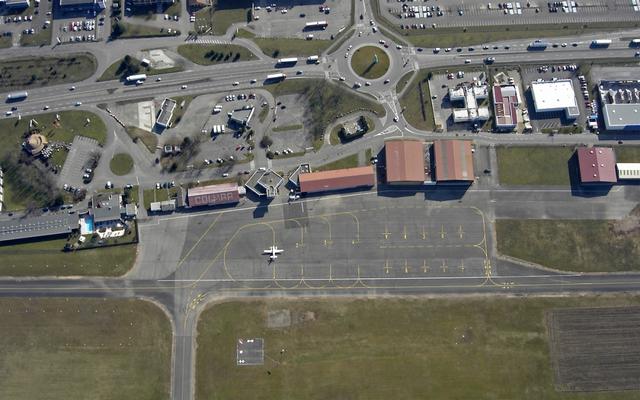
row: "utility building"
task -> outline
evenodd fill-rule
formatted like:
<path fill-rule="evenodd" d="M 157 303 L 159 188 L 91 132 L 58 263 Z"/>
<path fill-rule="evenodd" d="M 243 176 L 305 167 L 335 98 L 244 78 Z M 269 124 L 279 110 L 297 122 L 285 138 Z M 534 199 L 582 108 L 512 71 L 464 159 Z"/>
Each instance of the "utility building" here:
<path fill-rule="evenodd" d="M 552 81 L 535 81 L 531 83 L 531 91 L 536 112 L 551 112 L 564 111 L 567 119 L 575 119 L 580 114 L 572 81 L 571 79 L 559 79 Z"/>
<path fill-rule="evenodd" d="M 374 186 L 376 181 L 376 175 L 373 166 L 359 167 L 308 173 L 299 174 L 299 182 L 300 192 L 305 193 L 315 193 L 327 191 L 332 191 Z"/>

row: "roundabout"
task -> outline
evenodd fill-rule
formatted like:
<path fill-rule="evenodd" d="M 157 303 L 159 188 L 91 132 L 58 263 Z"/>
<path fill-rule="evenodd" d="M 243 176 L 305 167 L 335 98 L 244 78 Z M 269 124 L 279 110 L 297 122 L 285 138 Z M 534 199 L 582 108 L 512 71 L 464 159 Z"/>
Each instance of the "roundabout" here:
<path fill-rule="evenodd" d="M 353 54 L 350 61 L 351 67 L 355 74 L 366 79 L 376 79 L 385 75 L 389 69 L 390 65 L 390 60 L 389 56 L 385 50 L 376 46 L 369 45 L 358 48 Z"/>

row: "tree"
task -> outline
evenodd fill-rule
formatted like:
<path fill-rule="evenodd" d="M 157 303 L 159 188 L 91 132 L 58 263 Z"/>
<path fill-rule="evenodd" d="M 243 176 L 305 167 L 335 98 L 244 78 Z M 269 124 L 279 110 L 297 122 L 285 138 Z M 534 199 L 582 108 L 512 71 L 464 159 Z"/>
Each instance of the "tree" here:
<path fill-rule="evenodd" d="M 260 146 L 263 148 L 267 148 L 271 146 L 273 144 L 273 140 L 268 136 L 267 135 L 263 136 L 260 142 Z"/>
<path fill-rule="evenodd" d="M 112 37 L 116 38 L 120 36 L 125 33 L 126 29 L 126 28 L 122 22 L 118 21 L 112 27 Z"/>

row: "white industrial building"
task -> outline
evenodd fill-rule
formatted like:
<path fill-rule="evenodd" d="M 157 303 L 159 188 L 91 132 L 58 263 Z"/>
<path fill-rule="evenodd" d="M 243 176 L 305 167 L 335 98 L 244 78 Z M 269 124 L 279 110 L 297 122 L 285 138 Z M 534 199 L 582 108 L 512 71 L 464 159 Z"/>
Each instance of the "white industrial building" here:
<path fill-rule="evenodd" d="M 616 163 L 616 168 L 618 175 L 618 180 L 640 179 L 640 163 Z"/>
<path fill-rule="evenodd" d="M 599 91 L 602 107 L 603 119 L 607 130 L 640 130 L 640 81 L 601 81 L 599 85 Z"/>
<path fill-rule="evenodd" d="M 535 81 L 531 83 L 531 91 L 536 112 L 551 112 L 564 111 L 567 119 L 574 119 L 580 115 L 572 80 L 570 79 L 558 79 L 550 81 Z"/>
<path fill-rule="evenodd" d="M 489 119 L 489 110 L 487 106 L 479 106 L 478 103 L 488 98 L 488 89 L 486 84 L 481 84 L 477 82 L 474 82 L 469 85 L 464 84 L 459 86 L 454 89 L 449 89 L 449 98 L 450 102 L 462 101 L 464 104 L 464 108 L 453 108 L 453 119 L 455 123 L 466 122 L 485 121 Z"/>

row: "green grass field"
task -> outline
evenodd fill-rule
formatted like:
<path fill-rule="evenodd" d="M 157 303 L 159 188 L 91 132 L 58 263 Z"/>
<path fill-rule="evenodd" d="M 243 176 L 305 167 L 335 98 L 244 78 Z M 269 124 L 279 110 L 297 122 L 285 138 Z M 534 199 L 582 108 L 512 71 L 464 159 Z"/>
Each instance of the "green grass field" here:
<path fill-rule="evenodd" d="M 614 148 L 616 157 L 616 162 L 625 163 L 632 163 L 640 161 L 640 146 L 624 146 L 618 146 Z"/>
<path fill-rule="evenodd" d="M 0 38 L 0 48 L 8 48 L 12 47 L 12 37 L 2 36 Z"/>
<path fill-rule="evenodd" d="M 88 399 L 153 400 L 169 399 L 172 339 L 170 322 L 164 313 L 150 302 L 138 300 L 83 298 L 2 298 L 0 302 L 0 352 L 4 355 L 0 360 L 0 398 L 40 400 L 51 399 L 81 400 Z"/>
<path fill-rule="evenodd" d="M 224 35 L 229 28 L 234 23 L 240 23 L 249 21 L 249 15 L 252 3 L 250 0 L 214 0 L 212 6 L 204 8 L 196 13 L 195 31 L 199 33 L 209 33 L 217 36 Z"/>
<path fill-rule="evenodd" d="M 231 302 L 214 305 L 202 313 L 198 326 L 196 373 L 196 399 L 226 399 L 233 398 L 256 399 L 412 399 L 577 400 L 629 399 L 636 396 L 630 393 L 561 393 L 555 391 L 544 315 L 545 311 L 561 307 L 608 306 L 639 305 L 638 297 L 601 297 L 517 298 L 414 299 L 340 300 L 282 300 Z M 236 342 L 242 338 L 264 338 L 265 364 L 261 366 L 236 366 Z M 293 324 L 286 328 L 267 328 L 267 316 L 269 311 L 289 310 Z"/>
<path fill-rule="evenodd" d="M 97 65 L 97 61 L 93 55 L 86 53 L 80 53 L 71 55 L 59 57 L 41 57 L 19 58 L 8 59 L 0 61 L 0 86 L 7 89 L 32 88 L 58 84 L 77 82 L 88 78 L 96 71 Z"/>
<path fill-rule="evenodd" d="M 49 141 L 59 141 L 71 143 L 76 135 L 80 135 L 94 139 L 104 145 L 106 141 L 106 127 L 102 119 L 97 115 L 87 111 L 74 110 L 72 111 L 62 111 L 57 113 L 47 113 L 35 115 L 30 117 L 38 122 L 41 129 L 41 133 L 47 137 Z M 19 151 L 24 140 L 23 135 L 28 131 L 29 119 L 23 117 L 20 121 L 16 118 L 0 120 L 0 153 L 1 158 L 5 153 Z M 60 115 L 60 121 L 54 125 L 56 114 Z M 89 119 L 90 123 L 85 122 Z"/>
<path fill-rule="evenodd" d="M 272 128 L 272 132 L 282 132 L 286 131 L 303 129 L 305 127 L 301 124 L 291 124 L 293 125 L 289 125 L 277 126 Z"/>
<path fill-rule="evenodd" d="M 187 44 L 178 46 L 178 53 L 187 59 L 197 64 L 204 65 L 211 65 L 223 63 L 246 61 L 256 59 L 256 57 L 252 52 L 241 46 L 236 45 L 218 44 L 203 45 L 201 44 Z"/>
<path fill-rule="evenodd" d="M 126 78 L 127 74 L 126 69 L 122 67 L 123 63 L 123 59 L 121 59 L 109 66 L 98 79 L 98 81 L 118 80 Z M 154 75 L 177 72 L 184 70 L 183 66 L 179 64 L 171 68 L 157 69 L 142 66 L 139 60 L 132 57 L 132 63 L 140 68 L 139 73 L 144 73 L 148 75 Z"/>
<path fill-rule="evenodd" d="M 121 176 L 130 173 L 133 168 L 134 163 L 132 157 L 127 153 L 119 153 L 114 155 L 110 162 L 110 167 L 111 171 L 116 175 Z"/>
<path fill-rule="evenodd" d="M 615 230 L 616 221 L 597 220 L 503 220 L 498 219 L 496 223 L 497 243 L 499 251 L 504 254 L 555 269 L 580 272 L 640 271 L 640 236 L 640 232 L 620 233 Z"/>
<path fill-rule="evenodd" d="M 569 161 L 574 153 L 574 149 L 567 147 L 553 147 L 549 146 L 543 147 L 524 146 L 522 147 L 496 147 L 498 163 L 498 171 L 500 184 L 507 185 L 570 185 Z"/>
<path fill-rule="evenodd" d="M 314 171 L 323 171 L 340 169 L 357 167 L 359 163 L 359 158 L 357 153 L 339 159 L 335 161 L 313 168 Z"/>
<path fill-rule="evenodd" d="M 266 38 L 256 37 L 252 39 L 255 44 L 259 46 L 265 55 L 275 58 L 293 56 L 304 57 L 314 55 L 318 55 L 325 51 L 334 42 L 330 40 L 323 40 L 315 39 L 311 40 L 288 38 Z"/>
<path fill-rule="evenodd" d="M 0 276 L 71 276 L 75 275 L 94 276 L 120 276 L 130 270 L 136 259 L 136 245 L 126 245 L 69 252 L 62 252 L 67 239 L 55 239 L 35 242 L 0 246 L 0 257 L 3 261 L 0 265 Z"/>
<path fill-rule="evenodd" d="M 406 89 L 404 93 L 399 99 L 400 104 L 403 110 L 403 116 L 409 124 L 416 128 L 427 131 L 433 131 L 436 129 L 434 117 L 432 112 L 431 97 L 428 82 L 431 72 L 427 70 L 419 70 L 410 85 Z M 406 79 L 403 76 L 403 81 Z"/>
<path fill-rule="evenodd" d="M 376 46 L 365 46 L 356 50 L 353 54 L 351 60 L 351 65 L 356 74 L 366 79 L 376 79 L 381 77 L 388 71 L 390 60 L 386 52 L 382 49 Z M 377 63 L 373 60 L 377 56 Z"/>
<path fill-rule="evenodd" d="M 363 109 L 372 111 L 381 117 L 385 115 L 384 107 L 374 101 L 355 94 L 340 85 L 316 79 L 299 79 L 297 80 L 286 80 L 276 84 L 265 85 L 264 89 L 269 90 L 275 97 L 293 94 L 301 95 L 306 102 L 305 110 L 308 123 L 307 126 L 319 148 L 322 144 L 321 140 L 325 129 L 339 116 Z"/>
<path fill-rule="evenodd" d="M 124 129 L 134 142 L 141 140 L 150 153 L 155 153 L 158 142 L 158 136 L 151 132 L 132 126 L 128 126 Z"/>
<path fill-rule="evenodd" d="M 133 24 L 120 21 L 123 31 L 121 34 L 115 36 L 116 39 L 137 38 L 162 37 L 167 36 L 176 36 L 180 35 L 180 31 L 172 30 L 170 34 L 167 29 L 163 28 L 159 28 L 147 25 L 137 24 Z M 115 26 L 115 21 L 112 20 L 112 27 Z"/>
<path fill-rule="evenodd" d="M 47 29 L 37 28 L 37 33 L 28 35 L 22 34 L 20 38 L 20 46 L 47 46 L 51 45 L 52 39 L 52 29 Z"/>

